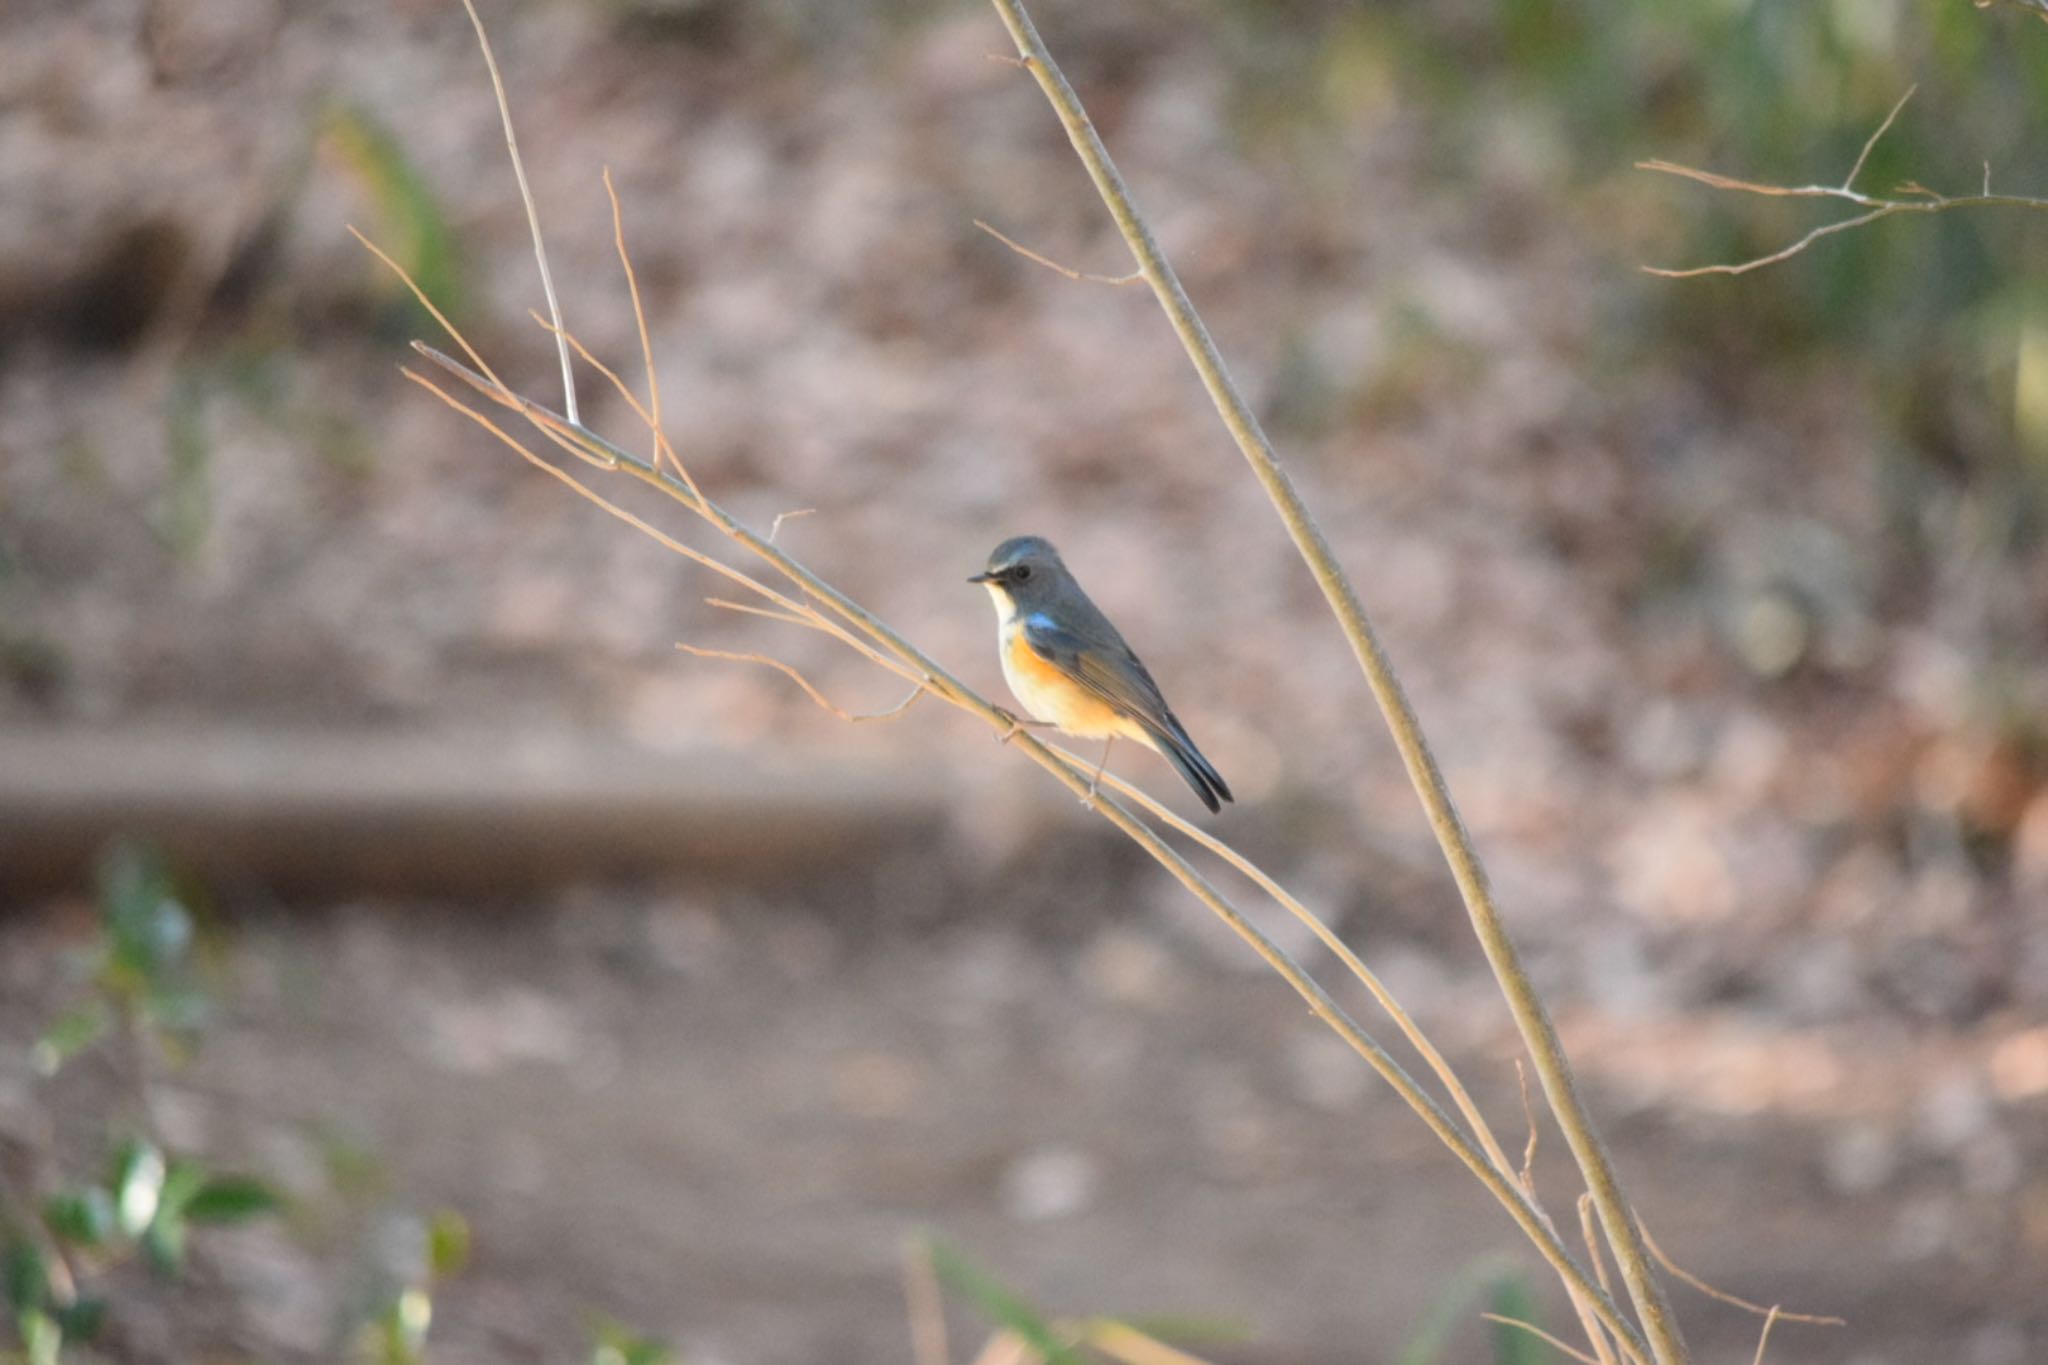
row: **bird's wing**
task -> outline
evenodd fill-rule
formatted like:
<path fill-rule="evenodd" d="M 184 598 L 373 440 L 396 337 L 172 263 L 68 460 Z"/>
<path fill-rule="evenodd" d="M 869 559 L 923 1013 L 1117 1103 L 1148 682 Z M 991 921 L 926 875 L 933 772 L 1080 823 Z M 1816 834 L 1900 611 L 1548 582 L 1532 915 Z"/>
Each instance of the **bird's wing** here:
<path fill-rule="evenodd" d="M 1180 729 L 1154 680 L 1137 658 L 1121 640 L 1092 646 L 1078 635 L 1040 615 L 1032 615 L 1023 622 L 1023 638 L 1036 655 L 1115 708 L 1171 735 Z"/>

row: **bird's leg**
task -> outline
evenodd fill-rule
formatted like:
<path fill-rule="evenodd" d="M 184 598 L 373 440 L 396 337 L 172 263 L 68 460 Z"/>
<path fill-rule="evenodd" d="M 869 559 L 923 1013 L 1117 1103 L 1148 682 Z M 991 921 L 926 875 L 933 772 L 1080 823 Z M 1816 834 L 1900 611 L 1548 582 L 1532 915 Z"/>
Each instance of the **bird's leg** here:
<path fill-rule="evenodd" d="M 1105 771 L 1108 759 L 1116 736 L 1112 735 L 1107 738 L 1102 758 L 1090 782 L 1088 792 L 1083 804 L 1090 804 L 1096 796 L 1099 782 Z"/>
<path fill-rule="evenodd" d="M 998 736 L 999 743 L 1007 744 L 1022 728 L 1049 728 L 1053 722 L 1022 718 L 1004 708 L 994 707 L 995 711 L 1010 727 Z"/>

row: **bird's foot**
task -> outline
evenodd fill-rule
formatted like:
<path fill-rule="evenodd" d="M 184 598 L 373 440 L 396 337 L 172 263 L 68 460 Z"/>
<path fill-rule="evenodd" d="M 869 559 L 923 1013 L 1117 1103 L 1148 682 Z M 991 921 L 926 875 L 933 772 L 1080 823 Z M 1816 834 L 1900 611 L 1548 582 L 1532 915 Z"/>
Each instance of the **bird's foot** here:
<path fill-rule="evenodd" d="M 1040 721 L 1022 718 L 1004 708 L 995 707 L 996 714 L 1007 724 L 1008 728 L 997 737 L 1000 743 L 1007 744 L 1024 728 L 1050 728 L 1051 722 Z"/>

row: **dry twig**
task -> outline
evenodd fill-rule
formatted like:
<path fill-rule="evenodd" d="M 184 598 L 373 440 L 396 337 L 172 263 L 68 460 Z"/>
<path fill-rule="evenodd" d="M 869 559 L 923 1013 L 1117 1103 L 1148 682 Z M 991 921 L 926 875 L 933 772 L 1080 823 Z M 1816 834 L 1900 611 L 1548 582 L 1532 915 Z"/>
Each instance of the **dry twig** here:
<path fill-rule="evenodd" d="M 871 713 L 851 713 L 831 702 L 795 667 L 781 660 L 760 653 L 719 650 L 677 642 L 675 648 L 694 656 L 760 664 L 777 670 L 794 680 L 817 705 L 841 719 L 851 723 L 892 719 L 904 713 L 924 692 L 924 686 L 920 683 L 899 703 L 883 711 Z"/>
<path fill-rule="evenodd" d="M 815 514 L 816 508 L 802 508 L 781 512 L 776 515 L 771 523 L 767 538 L 770 544 L 774 543 L 781 527 L 785 521 L 799 518 Z"/>
<path fill-rule="evenodd" d="M 1675 1277 L 1707 1296 L 1756 1315 L 1813 1325 L 1846 1326 L 1846 1320 L 1840 1317 L 1789 1312 L 1777 1305 L 1768 1308 L 1716 1288 L 1678 1265 L 1663 1251 L 1645 1227 L 1644 1232 L 1646 1242 L 1659 1262 Z"/>
<path fill-rule="evenodd" d="M 1526 1071 L 1521 1058 L 1517 1057 L 1514 1061 L 1518 1085 L 1528 1130 L 1519 1177 L 1524 1188 L 1534 1195 L 1533 1163 L 1538 1149 L 1540 1128 L 1530 1095 Z"/>
<path fill-rule="evenodd" d="M 1523 1331 L 1543 1341 L 1565 1355 L 1586 1365 L 1599 1365 L 1598 1361 L 1531 1323 L 1491 1312 L 1482 1312 L 1479 1316 L 1484 1320 Z"/>
<path fill-rule="evenodd" d="M 1763 1365 L 1764 1359 L 1772 1329 L 1782 1316 L 1780 1310 L 1774 1306 L 1769 1312 L 1761 1329 L 1758 1343 L 1751 1365 Z"/>
<path fill-rule="evenodd" d="M 537 207 L 529 185 L 510 115 L 508 95 L 485 28 L 473 0 L 462 0 L 472 24 L 491 79 L 510 160 L 527 218 L 550 318 L 558 332 L 562 324 L 562 316 L 553 283 L 538 219 Z M 557 345 L 564 388 L 564 412 L 571 423 L 579 422 L 579 412 L 572 368 L 568 352 Z"/>
<path fill-rule="evenodd" d="M 1683 268 L 1641 267 L 1647 273 L 1666 278 L 1693 278 L 1712 274 L 1739 275 L 1792 258 L 1824 238 L 1900 214 L 1934 214 L 1962 208 L 2013 207 L 2048 209 L 2048 199 L 1992 193 L 1990 167 L 1985 164 L 1982 193 L 1947 197 L 1912 181 L 1898 186 L 1897 197 L 1870 196 L 1853 188 L 1876 144 L 1890 128 L 1918 87 L 1909 88 L 1865 143 L 1841 185 L 1780 186 L 1743 180 L 1658 159 L 1637 162 L 1636 168 L 1678 176 L 1717 189 L 1769 197 L 1813 198 L 1840 201 L 1866 210 L 1860 214 L 1816 227 L 1789 245 L 1768 254 L 1738 263 Z"/>
<path fill-rule="evenodd" d="M 1077 282 L 1093 282 L 1116 286 L 1139 282 L 1143 277 L 1141 270 L 1119 276 L 1111 276 L 1082 272 L 1059 263 L 1017 242 L 985 221 L 976 218 L 973 225 L 1019 255 Z"/>

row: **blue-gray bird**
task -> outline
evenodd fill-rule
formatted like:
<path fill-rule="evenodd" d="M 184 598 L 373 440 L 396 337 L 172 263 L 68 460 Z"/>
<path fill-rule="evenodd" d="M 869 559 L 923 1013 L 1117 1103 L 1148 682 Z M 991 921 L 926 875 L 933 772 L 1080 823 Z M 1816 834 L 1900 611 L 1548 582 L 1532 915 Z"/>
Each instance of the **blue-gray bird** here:
<path fill-rule="evenodd" d="M 1116 737 L 1127 737 L 1148 746 L 1172 763 L 1212 813 L 1233 796 L 1220 774 L 1196 747 L 1141 661 L 1076 581 L 1051 543 L 1037 535 L 1007 539 L 990 555 L 985 571 L 967 580 L 988 587 L 999 620 L 999 653 L 1006 682 L 1031 717 L 1072 735 L 1108 740 L 1096 776 L 1098 781 Z"/>

